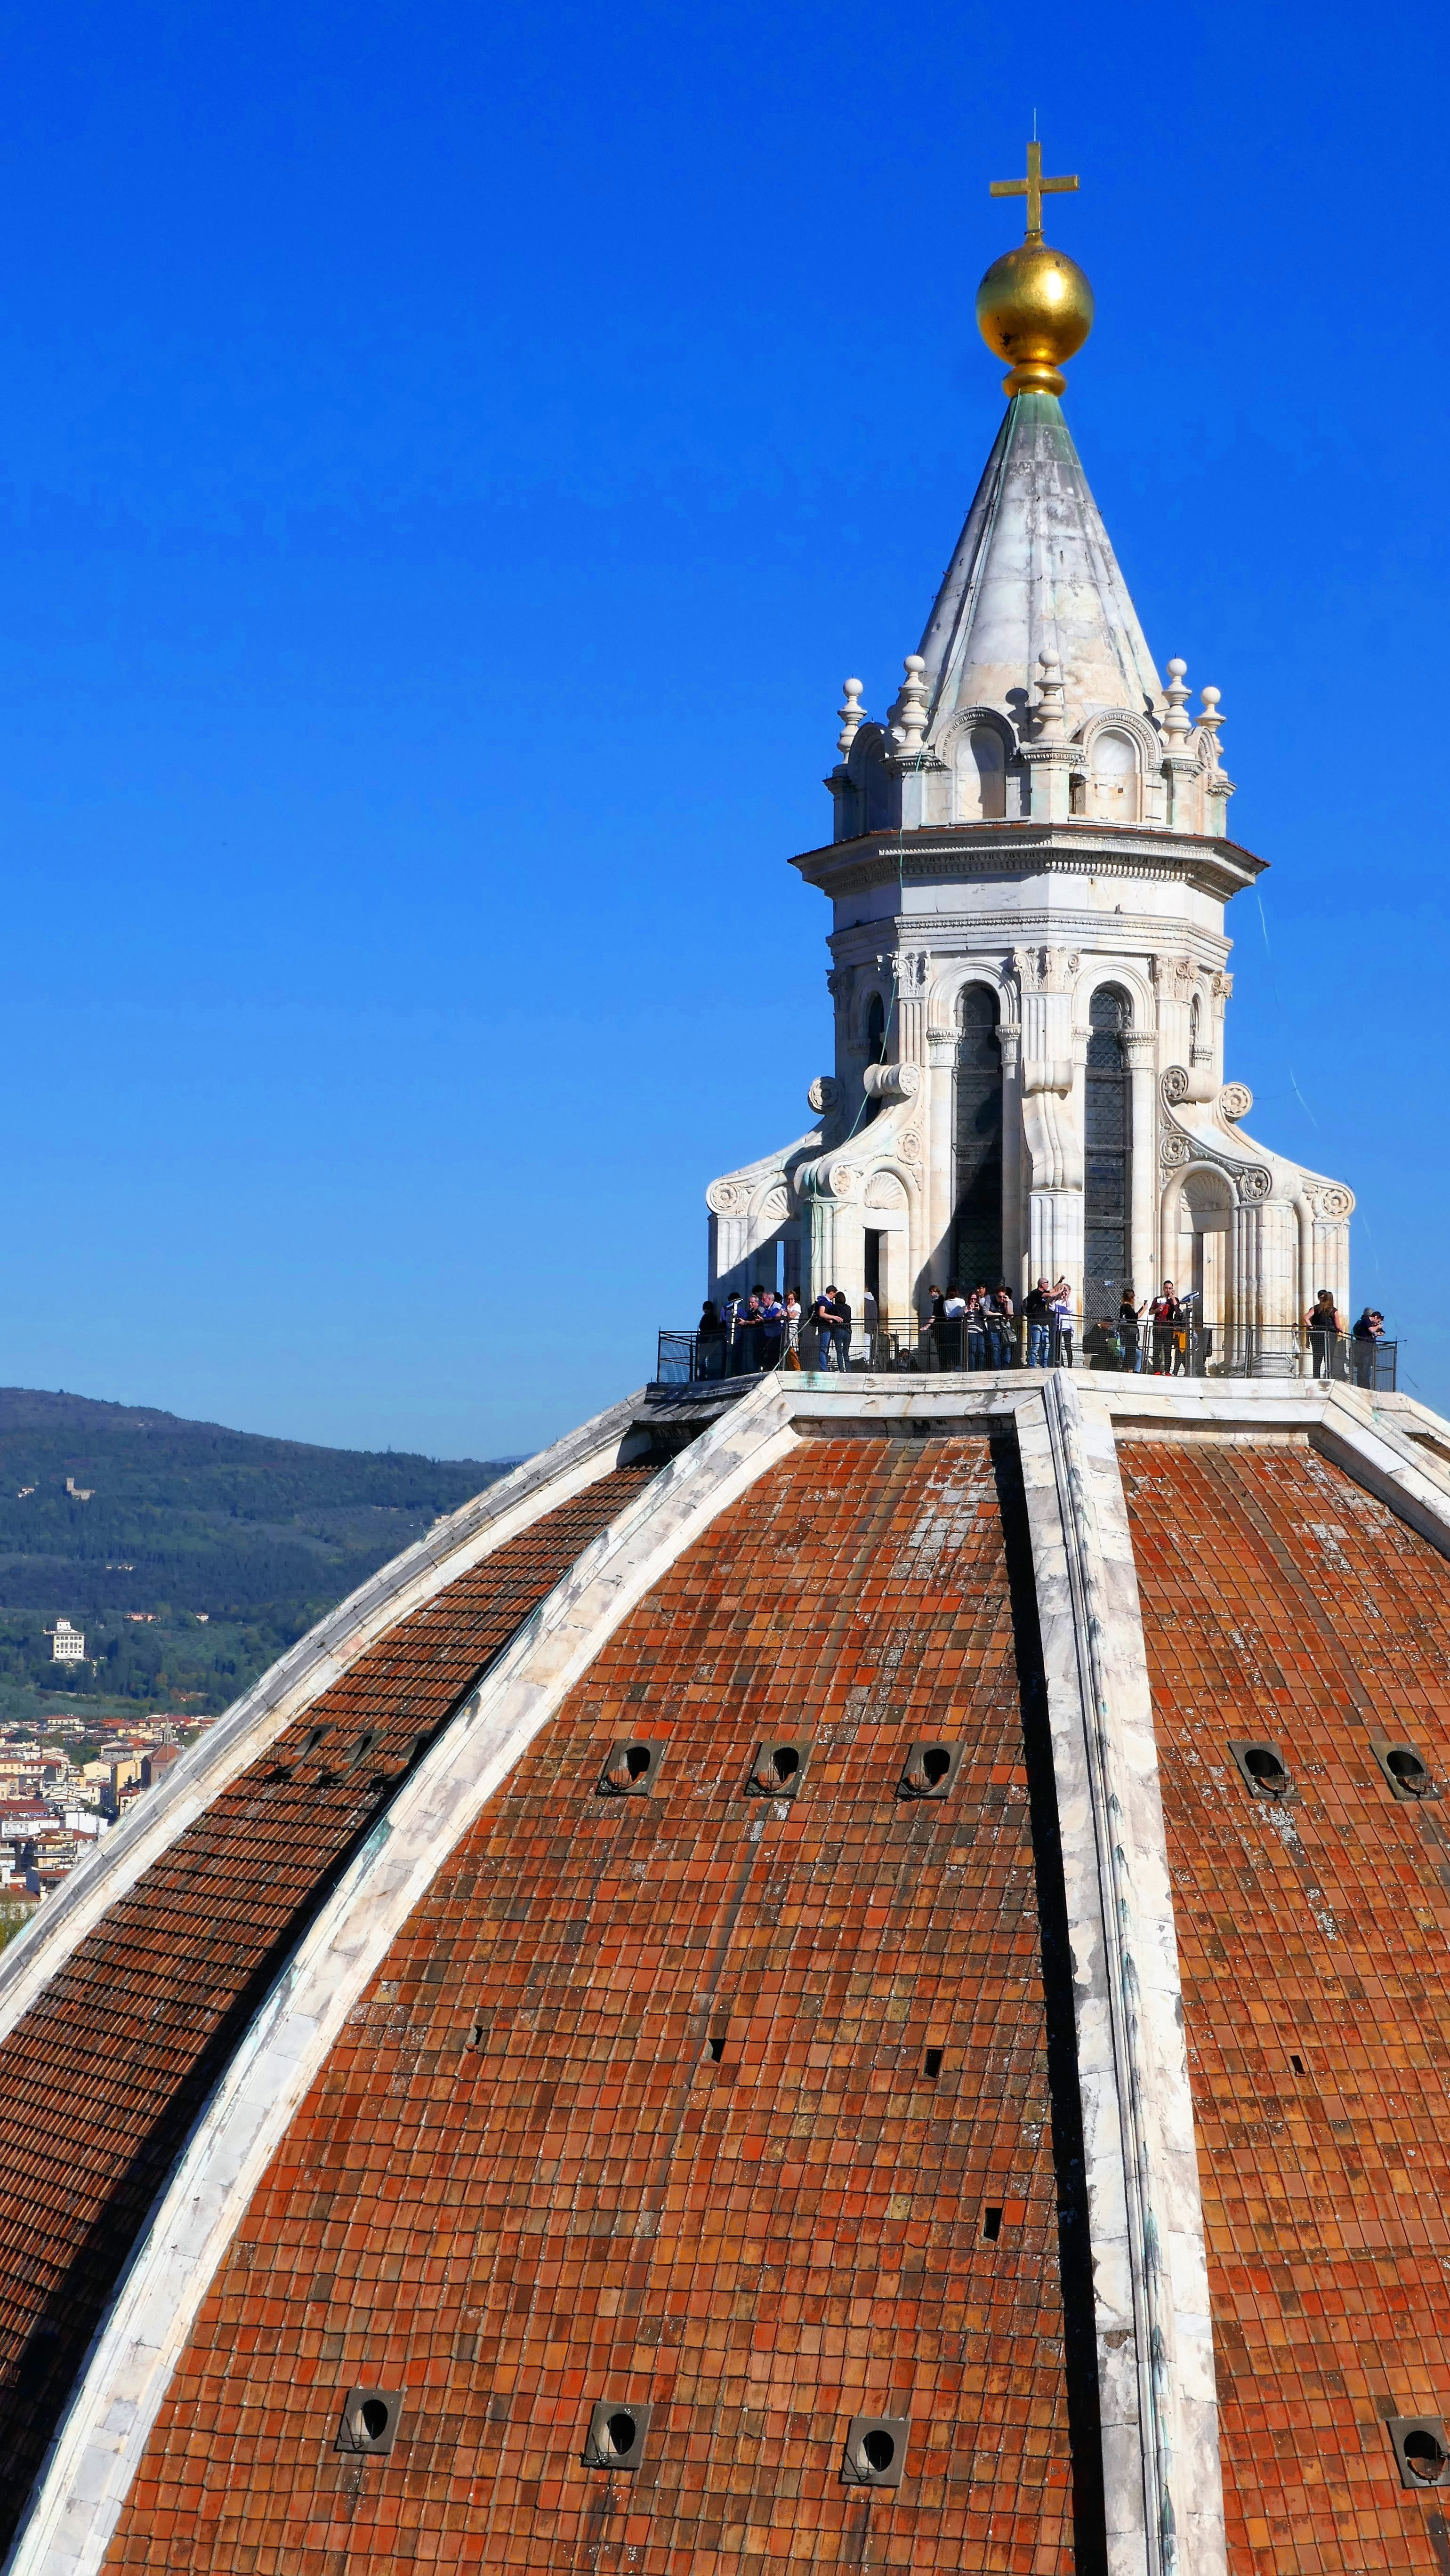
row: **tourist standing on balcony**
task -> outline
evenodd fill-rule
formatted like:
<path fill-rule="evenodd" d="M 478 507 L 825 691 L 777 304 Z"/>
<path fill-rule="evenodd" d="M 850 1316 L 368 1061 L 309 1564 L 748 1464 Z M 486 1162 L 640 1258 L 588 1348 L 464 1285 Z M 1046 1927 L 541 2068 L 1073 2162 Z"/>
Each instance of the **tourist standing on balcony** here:
<path fill-rule="evenodd" d="M 722 1322 L 726 1355 L 725 1361 L 726 1373 L 732 1377 L 740 1372 L 742 1365 L 742 1300 L 739 1290 L 733 1290 L 727 1295 Z"/>
<path fill-rule="evenodd" d="M 980 1285 L 973 1289 L 968 1299 L 965 1326 L 967 1365 L 970 1370 L 979 1370 L 987 1366 L 986 1289 Z"/>
<path fill-rule="evenodd" d="M 1050 1292 L 1052 1311 L 1052 1364 L 1071 1368 L 1073 1360 L 1073 1330 L 1074 1324 L 1071 1286 L 1065 1278 L 1060 1277 Z"/>
<path fill-rule="evenodd" d="M 773 1288 L 767 1287 L 763 1294 L 761 1302 L 763 1365 L 768 1372 L 779 1367 L 784 1326 L 784 1310 Z"/>
<path fill-rule="evenodd" d="M 787 1286 L 782 1310 L 783 1320 L 781 1364 L 785 1369 L 799 1371 L 801 1367 L 800 1348 L 800 1335 L 802 1320 L 802 1310 L 798 1295 L 793 1286 Z"/>
<path fill-rule="evenodd" d="M 1148 1312 L 1152 1328 L 1152 1374 L 1171 1373 L 1173 1361 L 1173 1337 L 1179 1309 L 1172 1279 L 1164 1279 L 1158 1296 L 1151 1301 Z"/>
<path fill-rule="evenodd" d="M 1142 1370 L 1141 1317 L 1145 1309 L 1135 1305 L 1131 1288 L 1125 1286 L 1122 1290 L 1116 1328 L 1120 1351 L 1120 1366 L 1123 1373 L 1138 1373 Z"/>
<path fill-rule="evenodd" d="M 950 1282 L 943 1302 L 942 1345 L 942 1365 L 948 1369 L 962 1370 L 966 1362 L 965 1341 L 967 1302 L 956 1282 Z"/>
<path fill-rule="evenodd" d="M 1306 1319 L 1312 1357 L 1313 1376 L 1329 1378 L 1335 1374 L 1335 1355 L 1343 1330 L 1343 1323 L 1330 1290 L 1322 1288 Z"/>
<path fill-rule="evenodd" d="M 760 1291 L 753 1289 L 741 1317 L 741 1372 L 748 1374 L 759 1373 L 762 1364 L 763 1323 Z"/>
<path fill-rule="evenodd" d="M 835 1355 L 835 1365 L 839 1371 L 846 1371 L 849 1365 L 852 1319 L 852 1310 L 842 1291 L 833 1287 L 827 1291 L 832 1303 L 831 1339 Z"/>
<path fill-rule="evenodd" d="M 696 1375 L 705 1379 L 717 1379 L 725 1374 L 725 1336 L 717 1306 L 713 1300 L 705 1299 L 697 1331 Z"/>
<path fill-rule="evenodd" d="M 1048 1366 L 1053 1320 L 1050 1286 L 1045 1277 L 1040 1279 L 1025 1297 L 1023 1312 L 1028 1331 L 1027 1366 L 1044 1368 Z"/>
<path fill-rule="evenodd" d="M 834 1286 L 827 1286 L 813 1300 L 810 1319 L 817 1333 L 816 1365 L 820 1370 L 829 1370 L 833 1364 Z"/>
<path fill-rule="evenodd" d="M 1011 1329 L 1014 1311 L 1010 1292 L 1005 1283 L 1000 1283 L 987 1300 L 986 1322 L 989 1350 L 988 1365 L 998 1370 L 1011 1366 Z"/>
<path fill-rule="evenodd" d="M 1372 1388 L 1375 1382 L 1375 1348 L 1384 1335 L 1384 1319 L 1381 1311 L 1365 1308 L 1352 1328 L 1351 1361 L 1354 1385 L 1364 1388 Z"/>

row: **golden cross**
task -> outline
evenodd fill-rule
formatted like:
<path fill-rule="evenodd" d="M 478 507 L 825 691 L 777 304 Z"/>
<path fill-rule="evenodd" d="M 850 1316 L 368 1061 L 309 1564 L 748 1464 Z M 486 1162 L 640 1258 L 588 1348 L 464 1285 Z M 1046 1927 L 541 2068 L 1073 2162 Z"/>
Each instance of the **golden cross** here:
<path fill-rule="evenodd" d="M 1041 173 L 1041 146 L 1035 139 L 1027 147 L 1027 175 L 1025 179 L 989 183 L 992 196 L 1025 195 L 1027 200 L 1026 240 L 1040 239 L 1042 232 L 1042 194 L 1076 191 L 1079 185 L 1077 176 L 1043 177 Z"/>

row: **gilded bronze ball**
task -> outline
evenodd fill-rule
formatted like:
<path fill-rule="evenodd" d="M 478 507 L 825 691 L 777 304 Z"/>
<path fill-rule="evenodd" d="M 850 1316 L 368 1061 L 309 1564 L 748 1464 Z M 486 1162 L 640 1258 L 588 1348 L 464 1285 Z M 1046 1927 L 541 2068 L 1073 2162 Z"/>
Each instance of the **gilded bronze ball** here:
<path fill-rule="evenodd" d="M 1041 243 L 1027 242 L 1004 255 L 989 268 L 978 289 L 976 305 L 977 322 L 988 347 L 1029 378 L 1042 383 L 1083 345 L 1091 329 L 1095 303 L 1087 277 L 1069 257 Z"/>

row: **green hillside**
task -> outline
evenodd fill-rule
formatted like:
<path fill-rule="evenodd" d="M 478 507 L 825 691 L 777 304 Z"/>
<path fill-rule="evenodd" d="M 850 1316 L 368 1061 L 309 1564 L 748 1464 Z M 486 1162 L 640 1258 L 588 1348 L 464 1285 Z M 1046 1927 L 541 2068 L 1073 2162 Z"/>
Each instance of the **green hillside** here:
<path fill-rule="evenodd" d="M 440 1461 L 404 1453 L 353 1452 L 243 1433 L 145 1408 L 35 1390 L 0 1389 L 0 1720 L 66 1707 L 88 1713 L 178 1707 L 196 1716 L 220 1712 L 320 1615 L 431 1525 L 502 1474 L 511 1462 Z M 62 1615 L 86 1633 L 86 1662 L 71 1667 L 54 1663 L 48 1631 Z"/>

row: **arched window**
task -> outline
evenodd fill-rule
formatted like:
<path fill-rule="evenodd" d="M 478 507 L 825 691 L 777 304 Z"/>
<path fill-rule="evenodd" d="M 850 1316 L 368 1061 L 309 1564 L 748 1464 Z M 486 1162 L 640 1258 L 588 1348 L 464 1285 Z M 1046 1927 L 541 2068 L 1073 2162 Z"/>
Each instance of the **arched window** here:
<path fill-rule="evenodd" d="M 1145 1296 L 1149 1288 L 1132 1281 L 1130 1246 L 1132 1120 L 1130 1081 L 1123 1038 L 1131 1024 L 1131 1004 L 1122 989 L 1106 985 L 1095 990 L 1090 1003 L 1085 1085 L 1085 1199 L 1084 1328 L 1115 1315 L 1123 1287 L 1132 1283 Z"/>
<path fill-rule="evenodd" d="M 868 1007 L 864 1029 L 865 1057 L 867 1066 L 885 1063 L 887 1051 L 887 1019 L 886 1006 L 881 994 L 872 994 Z M 883 1102 L 867 1096 L 858 1125 L 858 1130 L 870 1125 L 880 1115 Z"/>
<path fill-rule="evenodd" d="M 1000 735 L 991 727 L 977 726 L 958 742 L 955 757 L 957 788 L 957 819 L 964 821 L 1005 817 L 1005 750 Z"/>
<path fill-rule="evenodd" d="M 1202 1007 L 1201 996 L 1194 994 L 1190 1009 L 1190 1061 L 1192 1065 L 1207 1060 L 1208 1051 L 1202 1044 Z"/>
<path fill-rule="evenodd" d="M 1001 1056 L 997 1037 L 998 999 L 991 987 L 969 983 L 959 998 L 956 1078 L 954 1267 L 956 1279 L 966 1289 L 983 1282 L 995 1286 L 1002 1274 L 1003 1249 L 1002 1226 L 1003 1106 Z"/>
<path fill-rule="evenodd" d="M 1111 730 L 1099 733 L 1093 741 L 1091 754 L 1096 812 L 1101 817 L 1126 823 L 1140 820 L 1137 746 L 1129 734 Z"/>

